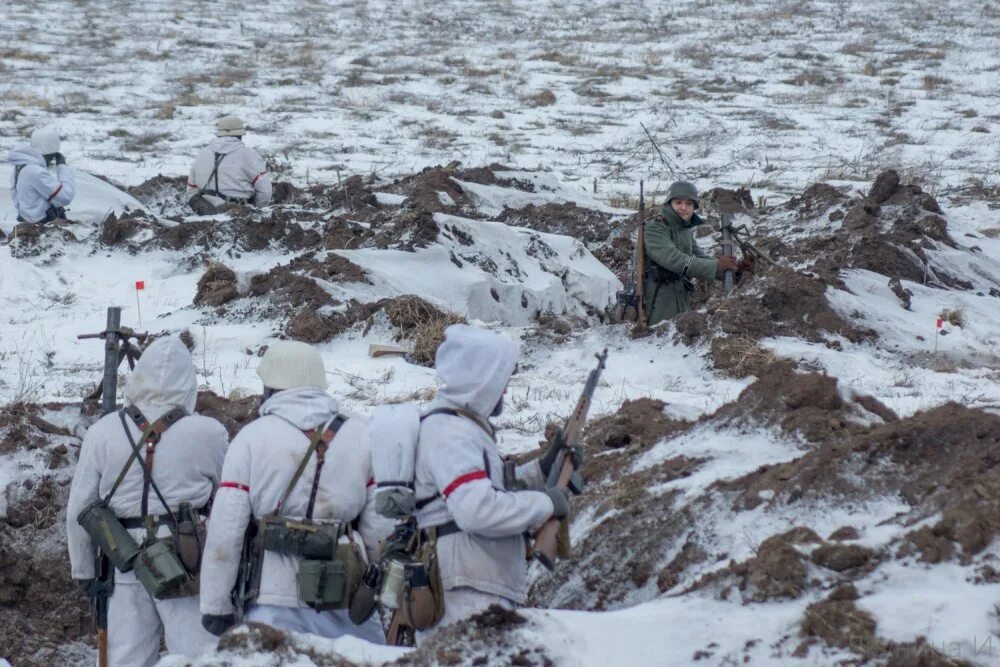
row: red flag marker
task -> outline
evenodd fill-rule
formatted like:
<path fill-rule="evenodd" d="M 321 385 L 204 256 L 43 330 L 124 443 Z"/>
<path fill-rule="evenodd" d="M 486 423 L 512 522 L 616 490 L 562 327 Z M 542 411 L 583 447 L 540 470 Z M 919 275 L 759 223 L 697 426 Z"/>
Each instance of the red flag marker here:
<path fill-rule="evenodd" d="M 936 321 L 936 327 L 937 329 L 941 329 L 943 325 L 943 319 L 939 318 Z"/>
<path fill-rule="evenodd" d="M 139 292 L 145 289 L 145 285 L 144 280 L 137 280 L 135 282 L 138 322 L 141 327 L 141 309 L 140 305 Z"/>

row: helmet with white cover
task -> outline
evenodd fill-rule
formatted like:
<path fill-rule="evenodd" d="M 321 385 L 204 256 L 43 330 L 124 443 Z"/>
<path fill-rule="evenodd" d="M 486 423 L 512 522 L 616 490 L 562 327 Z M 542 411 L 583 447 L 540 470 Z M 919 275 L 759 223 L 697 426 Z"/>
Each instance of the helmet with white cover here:
<path fill-rule="evenodd" d="M 243 121 L 238 116 L 232 115 L 228 115 L 221 118 L 217 121 L 217 126 L 216 135 L 220 137 L 233 136 L 240 137 L 245 134 L 245 129 Z"/>
<path fill-rule="evenodd" d="M 324 390 L 328 385 L 323 358 L 314 347 L 305 343 L 296 341 L 277 341 L 269 346 L 257 368 L 257 373 L 265 387 L 276 390 L 283 390 L 304 387 L 316 387 Z"/>

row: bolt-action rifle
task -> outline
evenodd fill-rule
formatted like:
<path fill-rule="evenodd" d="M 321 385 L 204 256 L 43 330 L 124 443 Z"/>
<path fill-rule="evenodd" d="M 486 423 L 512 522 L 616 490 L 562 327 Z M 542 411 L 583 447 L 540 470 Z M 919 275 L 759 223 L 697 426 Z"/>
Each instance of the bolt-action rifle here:
<path fill-rule="evenodd" d="M 130 328 L 121 326 L 121 307 L 109 307 L 107 311 L 106 330 L 99 333 L 78 335 L 78 339 L 98 338 L 105 341 L 104 375 L 100 384 L 94 392 L 84 398 L 84 405 L 101 400 L 101 416 L 116 411 L 117 381 L 118 368 L 122 360 L 128 359 L 130 368 L 134 368 L 135 362 L 142 353 L 138 345 L 149 336 L 144 333 L 137 333 Z M 113 568 L 107 556 L 98 550 L 95 556 L 95 583 L 89 594 L 92 613 L 97 632 L 98 658 L 98 667 L 108 667 L 108 603 L 114 588 Z"/>
<path fill-rule="evenodd" d="M 580 445 L 582 432 L 600 376 L 605 367 L 608 352 L 606 348 L 601 354 L 594 355 L 598 358 L 598 367 L 590 372 L 582 394 L 566 423 L 556 434 L 554 443 L 557 448 L 572 448 Z M 532 552 L 534 558 L 550 571 L 554 569 L 558 548 L 558 536 L 562 522 L 555 518 L 551 518 L 537 531 Z M 567 450 L 567 455 L 562 457 L 562 465 L 554 486 L 558 488 L 573 489 L 575 468 Z M 576 493 L 583 489 L 576 488 Z"/>
<path fill-rule="evenodd" d="M 637 322 L 640 328 L 644 328 L 647 324 L 647 316 L 645 311 L 644 294 L 645 270 L 644 225 L 644 183 L 640 179 L 639 211 L 635 266 L 636 270 L 635 283 Z"/>

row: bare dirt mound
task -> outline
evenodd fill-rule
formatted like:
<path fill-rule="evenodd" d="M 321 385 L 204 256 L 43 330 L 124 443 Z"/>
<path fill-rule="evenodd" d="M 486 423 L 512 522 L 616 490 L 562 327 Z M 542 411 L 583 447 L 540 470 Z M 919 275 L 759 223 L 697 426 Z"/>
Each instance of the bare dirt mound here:
<path fill-rule="evenodd" d="M 309 307 L 301 308 L 288 322 L 284 331 L 290 338 L 315 343 L 326 341 L 355 326 L 364 325 L 363 332 L 367 332 L 374 324 L 377 317 L 384 317 L 394 330 L 393 340 L 408 346 L 411 351 L 407 359 L 413 363 L 426 366 L 433 366 L 435 353 L 444 335 L 444 329 L 451 324 L 466 321 L 460 315 L 440 309 L 415 295 L 405 295 L 364 304 L 352 300 L 343 311 L 323 315 Z"/>
<path fill-rule="evenodd" d="M 7 513 L 0 521 L 0 645 L 6 658 L 19 667 L 46 667 L 59 664 L 84 664 L 93 660 L 90 616 L 84 598 L 71 578 L 65 543 L 65 507 L 73 466 L 69 449 L 79 443 L 73 438 L 55 434 L 63 432 L 40 418 L 41 410 L 35 406 L 14 406 L 0 409 L 0 454 L 17 452 L 36 455 L 45 465 L 46 472 L 24 480 L 19 486 L 9 488 L 6 493 Z"/>
<path fill-rule="evenodd" d="M 526 667 L 552 667 L 555 663 L 546 654 L 544 647 L 510 635 L 515 631 L 528 625 L 527 619 L 516 612 L 494 605 L 483 612 L 467 619 L 443 628 L 412 652 L 391 663 L 400 667 L 422 667 L 426 665 L 468 666 L 489 665 L 514 665 Z"/>
<path fill-rule="evenodd" d="M 883 274 L 889 279 L 901 279 L 959 289 L 972 288 L 968 282 L 941 269 L 930 265 L 926 251 L 943 246 L 955 247 L 937 200 L 916 185 L 903 183 L 895 169 L 878 174 L 866 196 L 849 198 L 839 191 L 825 184 L 813 184 L 799 197 L 793 198 L 781 210 L 792 211 L 801 224 L 821 224 L 830 232 L 810 236 L 800 241 L 786 242 L 779 236 L 773 239 L 774 252 L 795 262 L 806 262 L 828 284 L 835 284 L 840 271 L 846 268 L 864 269 Z M 762 233 L 768 234 L 766 220 L 778 210 L 771 209 L 760 213 Z"/>
<path fill-rule="evenodd" d="M 235 436 L 244 425 L 257 418 L 261 398 L 258 394 L 242 397 L 228 397 L 220 396 L 211 391 L 199 391 L 196 404 L 195 411 L 199 414 L 216 419 L 225 426 L 231 438 Z"/>
<path fill-rule="evenodd" d="M 578 206 L 571 202 L 558 204 L 552 203 L 541 205 L 531 205 L 518 209 L 506 208 L 494 219 L 512 226 L 525 227 L 541 232 L 565 235 L 579 239 L 589 248 L 602 244 L 621 228 L 622 222 L 619 218 L 610 214 Z"/>
<path fill-rule="evenodd" d="M 161 206 L 166 202 L 172 200 L 180 200 L 187 191 L 187 176 L 166 176 L 161 173 L 137 186 L 125 188 L 125 191 L 147 206 L 155 209 Z"/>
<path fill-rule="evenodd" d="M 895 414 L 870 397 L 844 397 L 835 378 L 813 373 L 796 373 L 789 364 L 777 363 L 729 404 L 696 422 L 677 422 L 663 415 L 664 403 L 647 398 L 624 403 L 618 413 L 591 422 L 585 434 L 587 462 L 583 472 L 589 487 L 577 511 L 593 510 L 593 521 L 613 512 L 613 516 L 592 529 L 579 545 L 573 545 L 576 554 L 573 564 L 539 580 L 532 590 L 532 602 L 544 606 L 602 609 L 653 597 L 675 587 L 688 567 L 716 558 L 711 547 L 701 543 L 690 534 L 702 510 L 699 501 L 679 505 L 673 492 L 653 494 L 650 489 L 693 474 L 706 459 L 679 454 L 637 471 L 632 468 L 638 458 L 660 442 L 685 433 L 696 426 L 723 427 L 735 433 L 767 427 L 805 446 L 842 441 L 856 434 L 864 434 L 875 424 L 895 419 Z M 768 572 L 779 573 L 794 560 L 778 539 L 772 554 L 764 549 L 759 566 L 747 563 L 729 574 L 761 591 L 787 590 L 794 585 L 804 586 L 799 578 L 765 583 Z M 714 488 L 731 495 L 741 508 L 749 509 L 762 502 L 758 487 L 741 495 L 744 477 L 729 483 L 717 483 Z"/>
<path fill-rule="evenodd" d="M 232 665 L 232 657 L 249 657 L 262 653 L 269 654 L 269 664 L 284 665 L 300 664 L 319 665 L 326 667 L 354 667 L 355 663 L 347 660 L 335 653 L 321 650 L 310 642 L 265 624 L 251 622 L 237 627 L 221 636 L 218 645 L 219 656 L 205 656 L 199 663 L 206 665 Z"/>

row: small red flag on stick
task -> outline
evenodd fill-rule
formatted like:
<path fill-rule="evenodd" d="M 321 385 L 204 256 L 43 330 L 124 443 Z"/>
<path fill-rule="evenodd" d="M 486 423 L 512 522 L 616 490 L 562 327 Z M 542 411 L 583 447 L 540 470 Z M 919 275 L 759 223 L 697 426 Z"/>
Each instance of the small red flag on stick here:
<path fill-rule="evenodd" d="M 136 280 L 135 284 L 137 307 L 138 323 L 141 327 L 141 309 L 140 305 L 139 292 L 145 289 L 145 285 L 144 280 Z"/>

